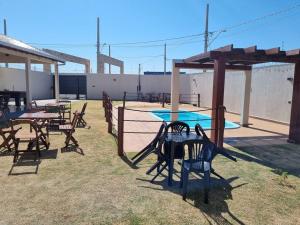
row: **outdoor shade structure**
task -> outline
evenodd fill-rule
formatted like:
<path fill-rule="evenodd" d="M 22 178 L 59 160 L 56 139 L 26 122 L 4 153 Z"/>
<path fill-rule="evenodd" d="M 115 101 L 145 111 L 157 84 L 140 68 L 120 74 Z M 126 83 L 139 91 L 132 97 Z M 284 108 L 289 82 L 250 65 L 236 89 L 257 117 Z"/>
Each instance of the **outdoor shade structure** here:
<path fill-rule="evenodd" d="M 262 49 L 257 49 L 256 45 L 246 48 L 234 48 L 233 45 L 228 45 L 208 52 L 193 56 L 189 58 L 181 60 L 173 60 L 173 68 L 171 90 L 171 97 L 172 111 L 178 111 L 179 103 L 179 75 L 180 69 L 214 69 L 213 78 L 212 114 L 212 126 L 211 137 L 212 141 L 220 147 L 223 146 L 224 134 L 224 101 L 225 71 L 228 70 L 240 70 L 245 71 L 245 75 L 243 88 L 244 88 L 242 99 L 241 120 L 241 125 L 246 127 L 248 123 L 251 85 L 252 65 L 271 62 L 282 63 L 290 63 L 295 64 L 293 87 L 293 93 L 291 111 L 289 134 L 289 142 L 300 144 L 300 49 L 298 49 L 287 51 L 281 51 L 280 48 Z M 173 113 L 172 121 L 177 119 L 177 114 Z"/>
<path fill-rule="evenodd" d="M 20 41 L 4 35 L 0 35 L 0 63 L 19 63 L 17 64 L 23 63 L 25 64 L 26 96 L 27 101 L 26 102 L 26 106 L 30 108 L 32 100 L 31 90 L 32 92 L 31 85 L 31 64 L 50 64 L 48 65 L 54 64 L 55 72 L 54 71 L 55 81 L 55 97 L 58 102 L 59 98 L 59 82 L 58 63 L 63 63 L 65 62 L 61 59 L 48 53 L 33 47 Z"/>
<path fill-rule="evenodd" d="M 46 52 L 63 60 L 66 61 L 74 63 L 81 64 L 85 66 L 85 73 L 88 74 L 90 73 L 90 60 L 88 59 L 83 58 L 76 56 L 61 52 L 50 49 L 43 49 L 44 52 Z M 44 65 L 44 72 L 49 72 L 50 68 L 48 67 L 47 69 L 47 65 Z"/>

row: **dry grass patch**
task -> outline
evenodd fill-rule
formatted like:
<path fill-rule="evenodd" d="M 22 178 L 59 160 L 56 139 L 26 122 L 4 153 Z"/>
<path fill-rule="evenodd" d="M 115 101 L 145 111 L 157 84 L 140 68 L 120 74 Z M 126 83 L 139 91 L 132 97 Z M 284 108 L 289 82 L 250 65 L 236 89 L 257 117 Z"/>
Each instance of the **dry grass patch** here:
<path fill-rule="evenodd" d="M 155 158 L 150 158 L 143 162 L 138 169 L 131 168 L 125 161 L 117 156 L 117 148 L 115 140 L 112 136 L 107 134 L 107 125 L 104 120 L 102 105 L 101 101 L 89 101 L 87 111 L 86 119 L 91 127 L 90 129 L 78 129 L 75 135 L 78 139 L 84 155 L 79 154 L 73 151 L 62 153 L 61 148 L 64 144 L 64 136 L 56 134 L 50 137 L 51 145 L 50 150 L 42 152 L 42 157 L 37 174 L 24 174 L 12 176 L 7 176 L 12 164 L 12 156 L 0 155 L 0 206 L 0 225 L 19 224 L 125 224 L 137 225 L 142 224 L 295 224 L 300 223 L 299 219 L 300 209 L 299 174 L 288 174 L 284 181 L 291 185 L 281 185 L 282 173 L 274 172 L 275 168 L 257 161 L 244 160 L 248 157 L 255 158 L 250 152 L 245 150 L 231 149 L 238 156 L 238 162 L 234 163 L 218 156 L 214 164 L 215 169 L 227 179 L 229 184 L 220 183 L 217 179 L 213 179 L 213 187 L 211 192 L 209 205 L 203 204 L 203 192 L 196 187 L 201 187 L 201 181 L 193 179 L 187 202 L 182 201 L 177 177 L 174 187 L 167 187 L 165 177 L 160 177 L 153 185 L 147 181 L 151 178 L 144 173 L 150 165 L 154 162 Z M 17 168 L 19 173 L 27 170 L 34 170 L 36 166 L 21 166 Z M 84 102 L 75 102 L 73 109 L 80 109 Z M 299 156 L 300 154 L 298 145 L 292 153 Z M 283 152 L 284 148 L 279 147 Z"/>

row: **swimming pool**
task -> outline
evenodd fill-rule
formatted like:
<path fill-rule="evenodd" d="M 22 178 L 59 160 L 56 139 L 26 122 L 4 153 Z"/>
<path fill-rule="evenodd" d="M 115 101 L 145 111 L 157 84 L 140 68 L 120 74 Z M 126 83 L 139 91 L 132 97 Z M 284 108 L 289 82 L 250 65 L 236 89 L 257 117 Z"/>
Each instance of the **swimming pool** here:
<path fill-rule="evenodd" d="M 187 123 L 193 129 L 198 122 L 203 128 L 204 129 L 210 129 L 211 127 L 211 117 L 207 115 L 194 112 L 184 111 L 185 110 L 180 110 L 178 114 L 178 120 Z M 170 114 L 170 110 L 153 110 L 152 113 L 153 116 L 163 121 L 170 121 L 171 119 Z M 238 128 L 241 127 L 237 124 L 229 121 L 225 121 L 225 129 L 231 129 Z M 192 120 L 194 121 L 189 121 Z"/>

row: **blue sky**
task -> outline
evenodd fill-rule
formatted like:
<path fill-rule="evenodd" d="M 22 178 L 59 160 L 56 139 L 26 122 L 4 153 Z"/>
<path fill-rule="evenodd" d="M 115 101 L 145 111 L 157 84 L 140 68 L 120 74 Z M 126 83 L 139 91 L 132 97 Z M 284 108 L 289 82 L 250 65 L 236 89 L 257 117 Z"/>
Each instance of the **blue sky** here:
<path fill-rule="evenodd" d="M 35 0 L 0 0 L 0 20 L 7 19 L 8 29 L 8 35 L 29 43 L 33 43 L 38 47 L 51 48 L 91 59 L 92 69 L 96 71 L 96 19 L 99 15 L 101 22 L 101 37 L 102 51 L 105 55 L 108 51 L 107 44 L 111 44 L 112 56 L 118 57 L 125 60 L 125 73 L 137 73 L 139 63 L 141 63 L 143 71 L 163 71 L 163 42 L 159 42 L 129 46 L 125 45 L 117 46 L 117 43 L 146 41 L 170 38 L 203 33 L 204 29 L 205 5 L 210 4 L 209 31 L 218 31 L 228 28 L 226 32 L 222 32 L 211 44 L 210 48 L 218 47 L 232 43 L 237 47 L 246 47 L 255 44 L 262 48 L 282 47 L 286 50 L 300 47 L 300 1 L 292 0 L 213 0 L 209 1 L 199 0 L 90 0 L 81 1 L 61 0 L 45 0 L 41 1 Z M 167 41 L 167 56 L 168 60 L 167 69 L 170 70 L 171 59 L 178 58 L 184 58 L 199 53 L 203 51 L 203 35 L 179 40 Z M 82 71 L 84 67 L 74 64 L 67 64 L 63 71 Z M 288 8 L 290 9 L 280 13 L 250 22 L 240 26 L 233 26 Z M 211 38 L 212 40 L 219 32 L 215 32 Z M 1 21 L 0 29 L 2 33 L 3 26 Z M 297 5 L 293 10 L 289 7 Z"/>

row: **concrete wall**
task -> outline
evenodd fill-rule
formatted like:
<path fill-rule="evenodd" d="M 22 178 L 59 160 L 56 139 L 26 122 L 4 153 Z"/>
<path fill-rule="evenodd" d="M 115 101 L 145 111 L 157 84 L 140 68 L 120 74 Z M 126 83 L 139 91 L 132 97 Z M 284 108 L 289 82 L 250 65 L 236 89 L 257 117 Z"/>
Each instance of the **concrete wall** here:
<path fill-rule="evenodd" d="M 0 90 L 9 89 L 7 90 L 16 91 L 26 91 L 25 76 L 25 71 L 21 69 L 5 68 L 0 68 Z M 31 71 L 32 93 L 32 98 L 35 99 L 49 99 L 53 97 L 51 86 L 52 88 L 52 77 L 46 73 L 42 72 Z"/>
<path fill-rule="evenodd" d="M 138 75 L 110 75 L 89 74 L 87 77 L 87 90 L 88 94 L 87 95 L 88 99 L 98 99 L 102 98 L 102 92 L 105 91 L 110 95 L 112 99 L 122 99 L 124 91 L 135 93 L 137 92 L 138 79 Z M 154 92 L 170 92 L 170 76 L 141 76 L 141 90 L 143 93 Z"/>
<path fill-rule="evenodd" d="M 289 123 L 290 117 L 291 106 L 290 102 L 292 98 L 292 82 L 287 80 L 288 77 L 294 77 L 294 65 L 281 65 L 279 66 L 274 66 L 258 68 L 254 68 L 252 74 L 252 86 L 250 104 L 250 115 L 262 118 L 279 121 L 280 122 Z M 231 71 L 226 72 L 224 104 L 229 112 L 241 113 L 241 103 L 244 79 L 244 72 L 236 72 Z M 212 99 L 212 92 L 213 76 L 212 72 L 205 73 L 191 76 L 191 93 L 195 93 L 200 92 L 201 96 L 201 106 L 211 107 Z"/>
<path fill-rule="evenodd" d="M 88 99 L 102 99 L 102 92 L 105 91 L 110 95 L 112 99 L 122 99 L 124 91 L 134 93 L 138 92 L 137 91 L 138 79 L 138 75 L 110 75 L 106 74 L 102 75 L 96 74 L 87 74 L 87 85 Z M 145 75 L 141 75 L 141 92 L 146 93 L 152 93 L 150 92 L 159 93 L 170 93 L 171 88 L 170 84 L 171 80 L 171 76 Z M 181 93 L 190 93 L 190 76 L 181 76 Z"/>
<path fill-rule="evenodd" d="M 292 82 L 287 80 L 288 77 L 293 77 L 294 69 L 294 65 L 280 65 L 253 69 L 252 80 L 252 85 L 250 105 L 250 115 L 253 116 L 289 123 L 291 106 L 289 102 L 292 98 Z M 138 75 L 111 75 L 87 74 L 87 99 L 101 99 L 104 90 L 114 99 L 122 99 L 124 91 L 136 93 L 138 82 Z M 213 76 L 212 72 L 208 72 L 195 75 L 180 75 L 180 94 L 201 94 L 201 106 L 211 107 Z M 234 72 L 230 71 L 226 72 L 225 89 L 225 96 L 224 101 L 228 111 L 239 113 L 241 108 L 242 90 L 244 79 L 244 72 Z M 24 70 L 5 68 L 0 68 L 0 90 L 6 89 L 20 91 L 25 91 L 25 75 Z M 32 89 L 33 99 L 43 99 L 52 98 L 52 77 L 46 73 L 33 71 L 31 76 L 32 80 Z M 144 93 L 154 92 L 159 93 L 170 93 L 171 76 L 141 75 L 141 91 Z"/>

